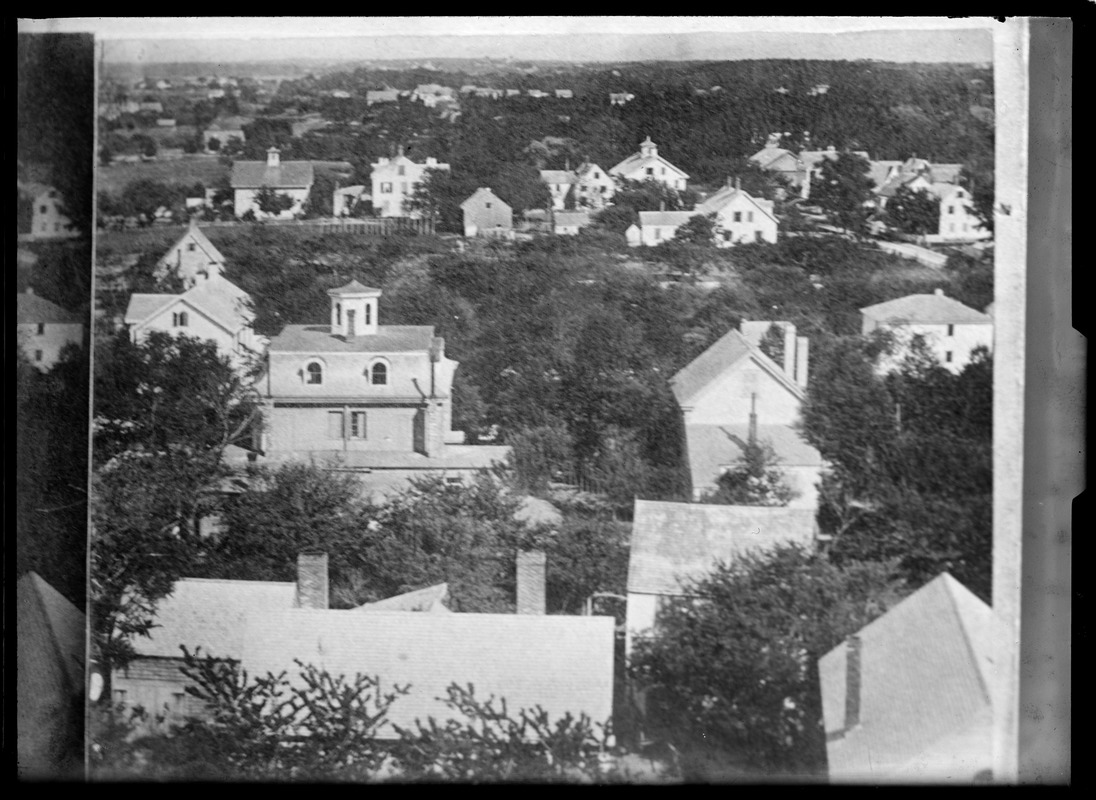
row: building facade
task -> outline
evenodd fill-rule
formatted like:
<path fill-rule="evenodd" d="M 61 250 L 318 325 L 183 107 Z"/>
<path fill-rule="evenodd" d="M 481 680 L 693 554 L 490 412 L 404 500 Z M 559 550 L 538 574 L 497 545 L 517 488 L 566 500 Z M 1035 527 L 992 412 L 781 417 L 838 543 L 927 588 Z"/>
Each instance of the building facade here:
<path fill-rule="evenodd" d="M 395 159 L 381 158 L 372 165 L 371 181 L 372 199 L 374 213 L 381 217 L 409 217 L 415 219 L 421 218 L 421 211 L 407 209 L 405 204 L 414 194 L 416 185 L 422 181 L 428 170 L 450 170 L 450 164 L 440 163 L 434 158 L 430 157 L 420 164 L 403 155 L 401 150 Z"/>
<path fill-rule="evenodd" d="M 609 173 L 613 178 L 638 181 L 655 180 L 676 191 L 683 191 L 687 188 L 688 174 L 659 155 L 657 146 L 648 136 L 641 144 L 639 150 L 610 169 Z"/>
<path fill-rule="evenodd" d="M 757 242 L 776 243 L 778 235 L 778 222 L 773 209 L 774 205 L 772 201 L 754 197 L 741 189 L 738 183 L 728 179 L 727 185 L 695 207 L 694 214 L 716 214 L 717 231 L 716 242 L 719 247 L 730 247 L 736 244 Z"/>
<path fill-rule="evenodd" d="M 157 263 L 157 272 L 162 275 L 172 273 L 183 281 L 185 288 L 189 289 L 199 282 L 210 277 L 221 276 L 226 262 L 224 257 L 198 226 L 196 217 L 191 217 L 187 231 L 169 248 Z"/>
<path fill-rule="evenodd" d="M 480 188 L 462 203 L 464 235 L 469 238 L 474 237 L 511 238 L 513 234 L 513 214 L 511 206 L 494 194 L 490 188 Z"/>
<path fill-rule="evenodd" d="M 250 211 L 259 219 L 291 219 L 302 213 L 314 180 L 313 164 L 308 161 L 297 161 L 281 162 L 279 148 L 272 147 L 268 151 L 266 161 L 237 161 L 233 165 L 230 181 L 234 194 L 235 215 L 239 218 Z M 291 206 L 272 215 L 262 211 L 256 200 L 258 193 L 265 188 L 287 196 L 293 201 Z"/>
<path fill-rule="evenodd" d="M 85 323 L 75 314 L 35 294 L 32 288 L 17 295 L 17 334 L 19 346 L 29 361 L 41 371 L 48 371 L 60 358 L 61 353 L 67 345 L 83 346 L 85 335 Z"/>

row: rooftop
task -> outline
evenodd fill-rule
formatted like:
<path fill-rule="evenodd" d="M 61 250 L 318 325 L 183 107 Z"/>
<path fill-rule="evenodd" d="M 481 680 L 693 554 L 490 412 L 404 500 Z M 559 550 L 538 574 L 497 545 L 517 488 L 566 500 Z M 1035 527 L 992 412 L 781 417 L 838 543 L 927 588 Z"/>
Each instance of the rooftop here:
<path fill-rule="evenodd" d="M 330 325 L 287 325 L 279 334 L 270 340 L 269 352 L 345 352 L 349 353 L 364 352 L 394 352 L 429 351 L 434 338 L 434 326 L 404 326 L 378 325 L 376 334 L 345 337 L 332 334 Z"/>
<path fill-rule="evenodd" d="M 782 369 L 759 349 L 752 346 L 739 330 L 732 329 L 671 378 L 671 389 L 680 404 L 686 404 L 713 381 L 744 358 L 751 358 L 798 398 L 802 399 L 803 391 L 786 375 Z"/>
<path fill-rule="evenodd" d="M 44 298 L 31 292 L 17 293 L 17 320 L 18 324 L 39 323 L 70 323 L 77 324 L 85 322 L 79 316 Z"/>
<path fill-rule="evenodd" d="M 682 225 L 699 212 L 696 211 L 640 211 L 638 213 L 641 227 L 656 226 L 671 226 L 676 227 Z"/>
<path fill-rule="evenodd" d="M 941 289 L 933 294 L 914 294 L 859 309 L 866 318 L 889 324 L 992 324 L 991 317 L 943 294 Z"/>
<path fill-rule="evenodd" d="M 264 186 L 272 188 L 306 188 L 311 186 L 314 180 L 314 173 L 312 161 L 285 161 L 276 166 L 270 166 L 267 161 L 238 161 L 233 164 L 230 181 L 233 188 L 259 188 Z"/>
<path fill-rule="evenodd" d="M 693 486 L 699 489 L 713 485 L 716 477 L 727 467 L 734 465 L 744 454 L 744 445 L 749 439 L 749 424 L 691 424 L 685 426 L 686 441 Z M 757 440 L 771 444 L 783 467 L 820 466 L 823 462 L 820 452 L 808 443 L 792 428 L 786 425 L 772 425 L 758 424 L 757 429 Z"/>

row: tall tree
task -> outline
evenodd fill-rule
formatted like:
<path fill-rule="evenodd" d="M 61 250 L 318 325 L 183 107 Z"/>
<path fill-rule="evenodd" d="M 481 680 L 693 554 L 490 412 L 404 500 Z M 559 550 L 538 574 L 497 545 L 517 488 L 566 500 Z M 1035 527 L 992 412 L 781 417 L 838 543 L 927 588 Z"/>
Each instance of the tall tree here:
<path fill-rule="evenodd" d="M 915 191 L 903 186 L 898 189 L 893 197 L 888 200 L 884 210 L 884 221 L 899 232 L 918 236 L 938 233 L 940 226 L 940 199 L 926 190 Z"/>
<path fill-rule="evenodd" d="M 874 181 L 869 177 L 870 165 L 867 159 L 848 151 L 839 153 L 835 159 L 823 159 L 820 177 L 812 183 L 811 196 L 830 216 L 831 220 L 847 231 L 857 234 L 864 233 L 871 214 L 871 202 L 873 197 Z"/>

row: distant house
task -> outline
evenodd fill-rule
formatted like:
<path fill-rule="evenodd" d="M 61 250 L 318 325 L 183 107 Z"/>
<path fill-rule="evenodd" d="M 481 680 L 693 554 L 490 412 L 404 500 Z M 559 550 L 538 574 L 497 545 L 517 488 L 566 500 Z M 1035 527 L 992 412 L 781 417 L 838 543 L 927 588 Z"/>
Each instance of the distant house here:
<path fill-rule="evenodd" d="M 750 438 L 772 446 L 787 484 L 797 494 L 790 507 L 817 509 L 818 488 L 823 462 L 820 453 L 800 436 L 796 429 L 805 395 L 809 341 L 796 335 L 795 326 L 787 322 L 777 323 L 767 322 L 743 323 L 745 331 L 731 330 L 671 378 L 670 386 L 682 414 L 685 437 L 685 451 L 694 501 L 716 488 L 719 476 L 737 464 Z M 762 352 L 751 340 L 758 341 L 773 323 L 783 331 L 782 367 Z"/>
<path fill-rule="evenodd" d="M 764 148 L 751 156 L 749 160 L 765 171 L 774 173 L 782 177 L 794 189 L 798 190 L 801 197 L 806 198 L 809 194 L 810 176 L 806 166 L 796 153 L 779 146 L 780 138 L 779 134 L 773 134 L 769 138 Z"/>
<path fill-rule="evenodd" d="M 778 222 L 773 209 L 774 205 L 772 201 L 754 197 L 742 190 L 737 182 L 730 178 L 726 185 L 694 208 L 694 213 L 703 215 L 716 214 L 717 228 L 717 244 L 723 248 L 741 243 L 762 242 L 775 243 L 777 239 Z"/>
<path fill-rule="evenodd" d="M 945 295 L 943 289 L 937 288 L 933 294 L 915 294 L 860 309 L 862 317 L 862 334 L 867 335 L 877 330 L 886 330 L 895 338 L 895 349 L 891 354 L 882 356 L 878 368 L 882 373 L 895 369 L 907 353 L 913 337 L 920 336 L 943 367 L 958 373 L 970 362 L 972 351 L 979 346 L 993 350 L 993 318 Z"/>
<path fill-rule="evenodd" d="M 162 114 L 164 109 L 161 102 L 147 100 L 139 103 L 139 111 L 158 114 Z"/>
<path fill-rule="evenodd" d="M 804 198 L 809 197 L 810 183 L 821 177 L 821 170 L 823 162 L 836 160 L 842 153 L 833 146 L 829 146 L 824 150 L 801 150 L 798 156 L 803 165 L 807 182 L 805 188 Z M 852 155 L 858 156 L 866 161 L 871 159 L 866 151 L 858 150 L 856 151 L 846 151 Z"/>
<path fill-rule="evenodd" d="M 719 562 L 730 563 L 750 551 L 764 551 L 782 544 L 796 543 L 806 547 L 813 546 L 817 532 L 814 509 L 779 507 L 739 506 L 647 501 L 635 499 L 627 581 L 626 652 L 631 653 L 637 640 L 657 631 L 659 611 L 676 598 L 692 596 L 690 582 L 707 577 Z"/>
<path fill-rule="evenodd" d="M 232 139 L 237 139 L 242 145 L 246 140 L 244 127 L 252 123 L 252 119 L 241 116 L 226 116 L 215 119 L 203 132 L 203 141 L 205 149 L 209 152 L 218 151 Z M 217 142 L 217 148 L 211 148 L 211 142 L 214 138 Z"/>
<path fill-rule="evenodd" d="M 499 89 L 487 87 L 481 87 L 475 89 L 473 93 L 475 96 L 488 99 L 498 99 L 504 96 L 504 91 Z"/>
<path fill-rule="evenodd" d="M 25 292 L 17 294 L 17 342 L 25 355 L 40 371 L 47 371 L 57 363 L 64 348 L 68 345 L 83 346 L 85 335 L 85 322 L 75 314 L 46 299 L 35 294 L 29 287 Z"/>
<path fill-rule="evenodd" d="M 450 164 L 438 162 L 436 158 L 429 157 L 422 163 L 417 163 L 404 155 L 401 147 L 396 158 L 380 158 L 372 166 L 371 180 L 372 200 L 374 213 L 382 217 L 398 217 L 421 218 L 421 211 L 407 209 L 405 204 L 414 194 L 416 185 L 423 181 L 428 170 L 450 170 Z"/>
<path fill-rule="evenodd" d="M 80 236 L 80 231 L 73 226 L 71 220 L 64 212 L 64 200 L 56 188 L 37 183 L 20 183 L 19 188 L 20 193 L 31 201 L 32 207 L 29 235 L 30 239 L 40 241 L 75 238 Z"/>
<path fill-rule="evenodd" d="M 198 226 L 196 217 L 192 217 L 188 228 L 180 237 L 165 253 L 157 263 L 157 272 L 164 273 L 170 271 L 183 281 L 186 288 L 191 288 L 197 282 L 212 276 L 221 274 L 226 262 L 224 257 Z"/>
<path fill-rule="evenodd" d="M 585 162 L 574 170 L 540 170 L 541 180 L 548 186 L 555 211 L 563 211 L 569 204 L 578 209 L 599 209 L 608 204 L 615 192 L 615 185 L 608 173 L 595 164 L 589 162 Z"/>
<path fill-rule="evenodd" d="M 561 211 L 565 208 L 566 199 L 572 192 L 578 177 L 570 170 L 540 170 L 540 178 L 548 187 L 554 209 Z"/>
<path fill-rule="evenodd" d="M 553 229 L 553 233 L 560 235 L 577 235 L 582 228 L 590 226 L 592 223 L 590 211 L 586 210 L 584 211 L 559 211 L 554 214 Z"/>
<path fill-rule="evenodd" d="M 611 105 L 618 106 L 622 106 L 634 99 L 635 95 L 631 93 L 610 93 L 609 96 Z"/>
<path fill-rule="evenodd" d="M 541 706 L 555 720 L 569 713 L 603 721 L 612 715 L 614 623 L 611 617 L 546 615 L 542 613 L 495 614 L 451 613 L 406 595 L 352 609 L 329 609 L 327 555 L 301 554 L 296 583 L 186 579 L 176 581 L 173 592 L 158 603 L 151 635 L 136 642 L 137 658 L 111 676 L 116 701 L 162 713 L 173 723 L 186 714 L 201 716 L 207 712 L 199 700 L 187 694 L 179 645 L 219 658 L 234 659 L 251 675 L 287 672 L 291 685 L 300 685 L 298 661 L 350 679 L 359 674 L 377 677 L 386 692 L 395 684 L 410 686 L 410 693 L 395 701 L 378 733 L 381 738 L 396 738 L 395 726 L 413 728 L 415 719 L 435 718 L 440 725 L 464 718 L 443 703 L 449 684 L 474 685 L 476 698 L 502 697 L 511 711 Z M 429 587 L 423 593 L 436 599 L 439 587 Z"/>
<path fill-rule="evenodd" d="M 33 571 L 18 578 L 15 595 L 15 656 L 8 662 L 9 670 L 14 664 L 16 691 L 14 706 L 16 720 L 18 777 L 24 780 L 83 780 L 86 625 L 84 613 Z"/>
<path fill-rule="evenodd" d="M 251 210 L 260 218 L 290 219 L 301 212 L 314 182 L 314 171 L 312 162 L 306 161 L 281 162 L 278 148 L 270 147 L 266 161 L 236 161 L 233 165 L 229 182 L 234 192 L 235 215 L 239 217 Z M 292 198 L 294 202 L 291 207 L 272 216 L 261 211 L 256 202 L 256 195 L 262 188 L 268 188 Z"/>
<path fill-rule="evenodd" d="M 156 120 L 157 126 L 163 128 L 176 128 L 176 120 L 173 118 L 160 118 Z"/>
<path fill-rule="evenodd" d="M 573 90 L 567 89 L 555 89 L 555 97 L 558 99 L 573 99 L 574 95 Z"/>
<path fill-rule="evenodd" d="M 940 204 L 939 221 L 934 230 L 923 237 L 928 243 L 974 241 L 993 237 L 992 233 L 985 228 L 974 209 L 972 197 L 967 189 L 958 185 L 962 164 L 931 164 L 923 159 L 911 158 L 904 162 L 892 161 L 872 162 L 872 177 L 876 182 L 876 204 L 879 211 L 885 210 L 888 201 L 903 187 L 914 192 L 924 192 L 937 198 Z"/>
<path fill-rule="evenodd" d="M 248 368 L 252 359 L 262 353 L 265 341 L 253 332 L 254 313 L 250 296 L 245 292 L 220 275 L 219 270 L 181 294 L 132 294 L 123 320 L 134 342 L 141 342 L 152 330 L 213 341 L 221 353 L 227 356 L 239 371 Z"/>
<path fill-rule="evenodd" d="M 631 225 L 625 233 L 629 246 L 656 246 L 674 238 L 678 229 L 690 219 L 698 214 L 694 211 L 638 211 L 639 223 Z"/>
<path fill-rule="evenodd" d="M 393 89 L 386 89 L 382 90 L 366 90 L 366 102 L 368 106 L 384 103 L 398 102 L 400 98 L 400 91 Z"/>
<path fill-rule="evenodd" d="M 526 91 L 526 96 L 533 98 L 544 98 L 549 96 L 548 92 L 543 91 L 538 89 L 530 89 Z"/>
<path fill-rule="evenodd" d="M 641 181 L 652 179 L 664 184 L 669 188 L 683 192 L 687 187 L 688 174 L 675 166 L 658 154 L 658 147 L 648 136 L 640 146 L 640 150 L 622 161 L 608 171 L 613 178 Z"/>
<path fill-rule="evenodd" d="M 461 204 L 464 222 L 464 235 L 469 238 L 476 237 L 511 238 L 513 234 L 512 208 L 500 198 L 495 195 L 490 188 L 479 188 Z"/>
<path fill-rule="evenodd" d="M 351 93 L 345 90 L 336 89 L 331 91 L 330 94 L 331 97 L 337 99 L 348 99 L 351 97 Z"/>
<path fill-rule="evenodd" d="M 1005 631 L 991 608 L 948 574 L 944 572 L 823 656 L 818 662 L 829 778 L 832 783 L 967 783 L 992 780 L 994 725 L 992 697 L 1000 667 L 995 662 L 997 645 Z"/>

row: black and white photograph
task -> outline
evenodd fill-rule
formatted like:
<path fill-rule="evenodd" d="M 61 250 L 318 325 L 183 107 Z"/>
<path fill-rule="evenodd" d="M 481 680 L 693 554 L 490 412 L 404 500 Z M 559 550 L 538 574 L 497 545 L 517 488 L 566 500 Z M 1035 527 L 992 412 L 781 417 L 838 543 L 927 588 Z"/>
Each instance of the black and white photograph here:
<path fill-rule="evenodd" d="M 19 44 L 19 348 L 18 615 L 20 777 L 172 782 L 1008 784 L 1035 778 L 1021 752 L 1035 720 L 1069 727 L 1068 670 L 1047 684 L 1067 705 L 1035 708 L 1020 627 L 1035 606 L 1024 534 L 1025 304 L 1027 293 L 1029 19 L 978 17 L 577 17 L 101 18 L 21 21 Z M 1059 766 L 1040 766 L 1040 782 L 1069 781 L 1068 733 Z"/>

